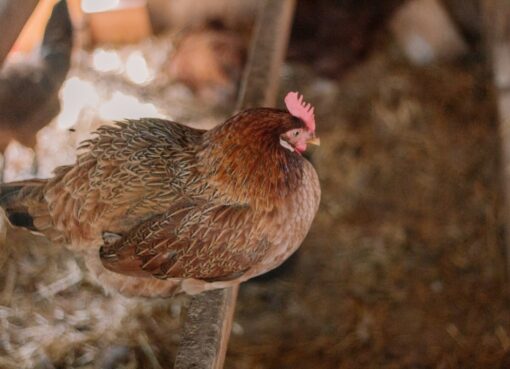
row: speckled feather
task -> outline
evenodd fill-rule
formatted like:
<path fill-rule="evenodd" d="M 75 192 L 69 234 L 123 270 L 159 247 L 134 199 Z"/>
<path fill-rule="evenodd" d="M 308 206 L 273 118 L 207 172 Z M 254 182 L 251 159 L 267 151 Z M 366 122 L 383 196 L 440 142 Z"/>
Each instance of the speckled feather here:
<path fill-rule="evenodd" d="M 318 207 L 320 188 L 315 170 L 300 154 L 290 152 L 278 143 L 279 135 L 290 129 L 305 126 L 302 121 L 281 110 L 262 108 L 242 112 L 211 131 L 196 130 L 170 121 L 154 119 L 133 120 L 99 128 L 94 137 L 82 144 L 75 165 L 56 168 L 54 178 L 43 181 L 19 182 L 8 186 L 20 189 L 0 202 L 7 212 L 27 212 L 32 217 L 35 230 L 44 234 L 56 243 L 62 243 L 84 255 L 86 263 L 101 284 L 130 295 L 163 296 L 181 292 L 194 293 L 238 283 L 276 267 L 298 247 L 307 233 Z M 112 241 L 105 233 L 117 235 Z"/>

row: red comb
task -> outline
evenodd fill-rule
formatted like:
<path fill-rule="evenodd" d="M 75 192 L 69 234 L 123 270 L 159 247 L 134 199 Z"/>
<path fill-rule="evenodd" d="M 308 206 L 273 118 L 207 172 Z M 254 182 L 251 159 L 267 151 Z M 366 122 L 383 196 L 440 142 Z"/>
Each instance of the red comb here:
<path fill-rule="evenodd" d="M 315 129 L 314 106 L 312 108 L 311 104 L 303 102 L 303 96 L 296 92 L 289 92 L 286 96 L 284 100 L 287 108 L 290 113 L 295 117 L 302 119 L 305 123 L 308 129 L 313 132 Z"/>

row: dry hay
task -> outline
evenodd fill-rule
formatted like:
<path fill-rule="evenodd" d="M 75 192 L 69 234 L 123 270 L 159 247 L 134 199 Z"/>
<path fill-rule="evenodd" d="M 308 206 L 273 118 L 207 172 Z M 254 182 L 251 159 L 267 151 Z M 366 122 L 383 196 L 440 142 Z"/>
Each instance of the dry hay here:
<path fill-rule="evenodd" d="M 375 55 L 338 85 L 325 81 L 303 79 L 300 83 L 305 95 L 317 102 L 319 134 L 323 143 L 313 157 L 321 179 L 323 191 L 322 205 L 314 226 L 303 247 L 292 273 L 273 284 L 244 286 L 241 290 L 237 317 L 245 333 L 232 339 L 226 368 L 507 368 L 510 327 L 504 269 L 498 154 L 499 148 L 494 102 L 489 76 L 478 61 L 414 68 L 403 62 L 390 47 Z"/>

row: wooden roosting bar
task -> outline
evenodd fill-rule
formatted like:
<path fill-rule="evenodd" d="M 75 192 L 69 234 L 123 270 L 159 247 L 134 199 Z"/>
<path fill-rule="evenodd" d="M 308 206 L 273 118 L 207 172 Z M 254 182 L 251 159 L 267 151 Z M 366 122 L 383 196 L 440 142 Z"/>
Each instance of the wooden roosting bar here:
<path fill-rule="evenodd" d="M 510 8 L 508 0 L 484 0 L 480 3 L 482 9 L 486 43 L 486 46 L 491 64 L 497 97 L 499 116 L 499 129 L 501 145 L 501 159 L 503 187 L 504 194 L 506 198 L 505 215 L 506 251 L 506 263 L 507 279 L 510 279 Z"/>

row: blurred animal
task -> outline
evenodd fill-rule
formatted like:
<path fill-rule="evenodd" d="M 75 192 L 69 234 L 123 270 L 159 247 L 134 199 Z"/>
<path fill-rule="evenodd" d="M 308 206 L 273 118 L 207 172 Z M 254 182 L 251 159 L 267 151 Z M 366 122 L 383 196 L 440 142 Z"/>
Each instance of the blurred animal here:
<path fill-rule="evenodd" d="M 75 165 L 56 168 L 55 177 L 45 180 L 30 180 L 0 185 L 0 204 L 12 225 L 29 229 L 84 255 L 87 266 L 103 286 L 116 289 L 127 295 L 148 296 L 168 296 L 181 292 L 193 294 L 212 289 L 234 285 L 277 267 L 297 249 L 306 235 L 318 208 L 320 191 L 317 174 L 312 166 L 302 155 L 309 143 L 317 143 L 313 108 L 295 93 L 289 93 L 285 100 L 288 111 L 269 108 L 250 109 L 239 113 L 210 131 L 197 130 L 174 122 L 156 119 L 133 120 L 99 128 L 94 137 L 83 143 Z"/>
<path fill-rule="evenodd" d="M 168 73 L 171 79 L 185 83 L 205 101 L 216 103 L 232 100 L 237 94 L 238 87 L 246 57 L 246 51 L 242 36 L 218 26 L 190 32 L 185 35 L 176 46 L 176 49 L 168 64 Z"/>
<path fill-rule="evenodd" d="M 39 51 L 38 60 L 34 63 L 25 62 L 9 64 L 0 71 L 0 153 L 4 151 L 10 141 L 14 139 L 26 146 L 33 148 L 36 143 L 36 133 L 56 116 L 60 110 L 58 92 L 69 70 L 72 45 L 72 28 L 65 0 L 60 2 L 55 5 L 45 31 L 43 41 Z"/>
<path fill-rule="evenodd" d="M 332 78 L 342 78 L 348 70 L 357 65 L 367 57 L 376 44 L 377 39 L 381 34 L 392 15 L 406 0 L 370 0 L 366 1 L 354 0 L 303 0 L 297 2 L 291 38 L 289 44 L 288 57 L 289 61 L 296 61 L 311 66 L 316 73 Z"/>

